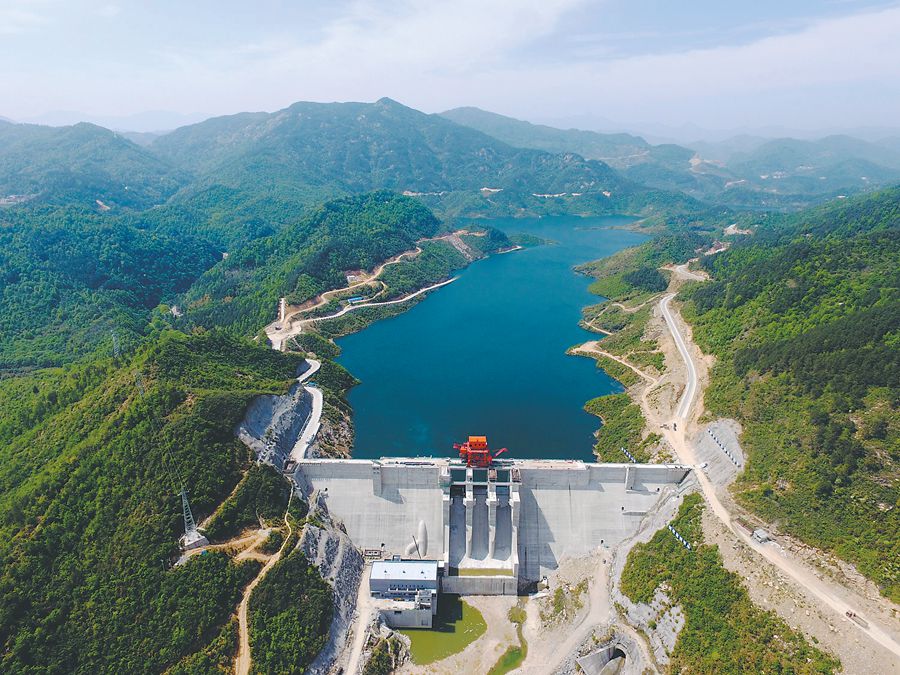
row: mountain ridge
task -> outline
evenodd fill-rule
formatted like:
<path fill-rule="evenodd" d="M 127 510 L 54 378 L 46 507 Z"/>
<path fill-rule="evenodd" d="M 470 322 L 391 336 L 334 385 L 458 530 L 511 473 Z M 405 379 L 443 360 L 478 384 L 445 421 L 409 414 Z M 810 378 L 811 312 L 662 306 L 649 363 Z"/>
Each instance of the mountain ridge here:
<path fill-rule="evenodd" d="M 699 151 L 676 144 L 652 145 L 641 137 L 628 134 L 612 134 L 539 125 L 468 106 L 447 111 L 440 115 L 495 136 L 508 143 L 548 150 L 578 152 L 587 157 L 600 157 L 622 172 L 625 177 L 637 183 L 665 190 L 678 190 L 700 200 L 740 207 L 798 208 L 848 192 L 864 191 L 900 180 L 900 149 L 894 148 L 889 138 L 878 144 L 845 135 L 832 135 L 816 140 L 739 136 L 719 142 L 698 142 Z M 603 156 L 618 151 L 618 156 Z"/>

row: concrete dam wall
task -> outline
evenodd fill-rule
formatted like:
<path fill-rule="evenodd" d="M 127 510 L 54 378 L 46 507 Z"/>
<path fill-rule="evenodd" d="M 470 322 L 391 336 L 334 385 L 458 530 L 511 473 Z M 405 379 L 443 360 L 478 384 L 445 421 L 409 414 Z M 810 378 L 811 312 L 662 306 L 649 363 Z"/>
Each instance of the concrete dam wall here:
<path fill-rule="evenodd" d="M 612 547 L 636 531 L 644 515 L 686 477 L 691 468 L 681 465 L 594 464 L 577 461 L 537 460 L 497 460 L 490 469 L 469 468 L 455 460 L 399 458 L 375 460 L 300 460 L 293 477 L 306 496 L 315 491 L 325 495 L 330 513 L 342 521 L 356 546 L 389 555 L 442 561 L 452 580 L 444 581 L 459 590 L 482 588 L 508 593 L 513 578 L 520 583 L 534 582 L 557 567 L 563 558 L 584 556 L 603 546 Z"/>

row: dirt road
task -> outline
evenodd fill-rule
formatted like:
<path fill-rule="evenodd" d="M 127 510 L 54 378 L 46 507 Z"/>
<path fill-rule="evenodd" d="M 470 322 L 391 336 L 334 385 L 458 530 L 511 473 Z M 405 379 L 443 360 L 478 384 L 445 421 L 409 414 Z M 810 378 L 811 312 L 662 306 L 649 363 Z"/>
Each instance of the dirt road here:
<path fill-rule="evenodd" d="M 611 359 L 630 369 L 638 375 L 652 384 L 656 384 L 657 380 L 648 375 L 624 359 L 603 350 L 598 347 L 599 343 L 596 341 L 589 341 L 573 349 L 572 352 L 577 354 L 598 355 Z"/>
<path fill-rule="evenodd" d="M 363 652 L 365 648 L 368 626 L 374 614 L 374 609 L 369 588 L 369 571 L 368 566 L 361 575 L 357 598 L 356 613 L 353 628 L 353 640 L 349 650 L 349 655 L 344 669 L 344 673 L 353 674 L 358 672 Z"/>
<path fill-rule="evenodd" d="M 347 306 L 335 314 L 319 317 L 314 317 L 294 321 L 290 327 L 270 331 L 267 327 L 267 335 L 274 348 L 279 350 L 286 341 L 302 332 L 303 325 L 334 319 L 361 308 L 386 306 L 404 303 L 418 296 L 456 281 L 458 277 L 449 279 L 418 290 L 401 298 L 389 301 L 361 303 Z"/>
<path fill-rule="evenodd" d="M 520 671 L 523 675 L 527 673 L 552 673 L 588 638 L 599 625 L 609 625 L 612 615 L 609 588 L 608 566 L 605 561 L 596 560 L 595 572 L 589 586 L 588 599 L 588 611 L 576 625 L 570 627 L 564 641 L 550 644 L 533 641 L 530 645 L 530 651 Z"/>
<path fill-rule="evenodd" d="M 682 420 L 686 420 L 696 394 L 698 385 L 697 370 L 688 350 L 683 337 L 674 320 L 669 305 L 675 294 L 668 294 L 661 299 L 659 306 L 663 316 L 680 354 L 686 365 L 686 386 L 676 411 L 676 417 Z"/>
<path fill-rule="evenodd" d="M 840 599 L 840 594 L 836 593 L 831 582 L 818 577 L 803 564 L 787 555 L 771 544 L 759 544 L 740 528 L 734 525 L 732 515 L 718 497 L 713 486 L 703 471 L 694 470 L 705 499 L 716 516 L 737 536 L 759 554 L 808 591 L 822 603 L 833 610 L 839 620 L 843 620 L 849 610 L 865 617 L 866 612 Z M 684 336 L 680 330 L 675 319 L 675 312 L 669 305 L 675 294 L 669 294 L 660 300 L 660 309 L 687 368 L 687 385 L 672 422 L 682 422 L 676 431 L 669 425 L 662 430 L 681 462 L 695 466 L 697 462 L 695 454 L 687 438 L 687 428 L 696 394 L 697 380 L 695 366 Z M 900 643 L 868 616 L 869 628 L 850 622 L 861 633 L 900 657 Z"/>
<path fill-rule="evenodd" d="M 334 319 L 361 308 L 385 306 L 404 303 L 424 293 L 449 284 L 457 280 L 458 276 L 453 278 L 440 282 L 418 290 L 401 298 L 388 301 L 364 303 L 349 305 L 338 312 L 334 314 L 320 317 L 314 317 L 297 322 L 297 325 L 301 325 Z"/>
<path fill-rule="evenodd" d="M 238 653 L 235 662 L 235 671 L 237 675 L 248 675 L 252 664 L 252 659 L 249 641 L 248 610 L 250 598 L 254 589 L 271 569 L 282 557 L 285 547 L 290 541 L 292 530 L 288 517 L 291 501 L 293 497 L 292 489 L 284 516 L 284 522 L 287 529 L 287 534 L 278 552 L 271 556 L 254 579 L 249 583 L 244 592 L 238 611 L 239 645 Z"/>

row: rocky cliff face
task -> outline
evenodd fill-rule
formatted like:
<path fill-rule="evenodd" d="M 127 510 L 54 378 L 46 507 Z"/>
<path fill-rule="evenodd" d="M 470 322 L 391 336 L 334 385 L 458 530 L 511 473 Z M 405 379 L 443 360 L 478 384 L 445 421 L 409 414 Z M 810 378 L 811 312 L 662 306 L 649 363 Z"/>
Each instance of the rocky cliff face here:
<path fill-rule="evenodd" d="M 332 671 L 338 658 L 344 649 L 353 619 L 359 585 L 364 566 L 364 559 L 360 552 L 353 544 L 341 525 L 335 522 L 329 514 L 324 497 L 318 492 L 309 497 L 310 511 L 298 545 L 310 562 L 316 566 L 323 578 L 331 584 L 334 590 L 335 611 L 328 643 L 308 669 L 307 673 L 323 675 Z"/>
<path fill-rule="evenodd" d="M 292 449 L 312 411 L 312 398 L 300 383 L 295 383 L 286 394 L 280 396 L 272 395 L 264 395 L 256 397 L 248 408 L 242 421 L 235 431 L 237 437 L 254 451 L 258 460 L 274 465 L 278 469 L 282 471 Z"/>
<path fill-rule="evenodd" d="M 652 603 L 635 603 L 621 591 L 620 580 L 629 553 L 636 543 L 647 543 L 655 533 L 674 518 L 684 495 L 696 489 L 696 479 L 692 472 L 677 489 L 673 498 L 664 498 L 659 501 L 660 506 L 642 521 L 639 531 L 632 537 L 621 543 L 613 552 L 610 598 L 624 615 L 620 617 L 626 625 L 638 630 L 646 636 L 655 664 L 645 664 L 646 668 L 666 667 L 670 661 L 670 657 L 679 634 L 685 623 L 685 618 L 681 606 L 671 604 L 665 585 L 657 588 Z"/>

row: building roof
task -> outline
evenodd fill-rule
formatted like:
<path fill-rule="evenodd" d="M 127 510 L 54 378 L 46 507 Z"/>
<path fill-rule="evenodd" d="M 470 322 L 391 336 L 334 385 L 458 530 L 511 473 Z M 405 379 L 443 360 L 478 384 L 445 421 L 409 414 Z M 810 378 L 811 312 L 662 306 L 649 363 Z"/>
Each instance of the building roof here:
<path fill-rule="evenodd" d="M 386 560 L 373 563 L 369 579 L 413 581 L 437 581 L 438 562 L 433 560 L 412 561 L 406 560 Z"/>

